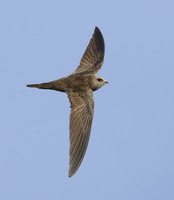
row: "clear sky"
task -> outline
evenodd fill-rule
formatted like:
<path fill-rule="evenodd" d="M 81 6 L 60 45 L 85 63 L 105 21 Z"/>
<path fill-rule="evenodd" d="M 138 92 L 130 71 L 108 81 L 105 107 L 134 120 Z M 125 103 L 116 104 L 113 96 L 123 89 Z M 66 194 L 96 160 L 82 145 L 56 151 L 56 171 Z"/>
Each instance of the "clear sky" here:
<path fill-rule="evenodd" d="M 0 200 L 70 200 L 108 199 L 121 200 L 174 200 L 174 0 L 148 0 L 144 1 L 134 0 L 90 0 L 86 1 L 78 0 L 69 1 L 49 0 L 31 0 L 27 1 L 19 0 L 0 1 L 0 78 L 1 91 L 0 101 Z M 68 178 L 69 150 L 69 115 L 70 111 L 69 102 L 65 93 L 27 88 L 25 84 L 45 82 L 61 78 L 70 74 L 76 69 L 94 31 L 95 26 L 99 27 L 104 37 L 106 47 L 104 64 L 99 74 L 110 83 L 94 93 L 95 111 L 91 135 L 86 155 L 80 168 L 72 178 Z"/>

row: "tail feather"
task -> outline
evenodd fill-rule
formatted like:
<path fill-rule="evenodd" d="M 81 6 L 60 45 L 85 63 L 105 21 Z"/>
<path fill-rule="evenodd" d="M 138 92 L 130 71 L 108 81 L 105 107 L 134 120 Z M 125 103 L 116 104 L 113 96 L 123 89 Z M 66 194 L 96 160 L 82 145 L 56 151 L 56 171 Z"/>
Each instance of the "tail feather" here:
<path fill-rule="evenodd" d="M 54 90 L 58 91 L 65 92 L 64 85 L 62 82 L 62 79 L 58 80 L 45 83 L 35 84 L 28 84 L 25 86 L 33 88 L 46 89 Z"/>
<path fill-rule="evenodd" d="M 36 88 L 43 89 L 49 89 L 54 90 L 55 88 L 55 81 L 51 81 L 53 82 L 44 83 L 36 84 L 30 84 L 26 86 L 28 87 Z"/>
<path fill-rule="evenodd" d="M 25 86 L 35 88 L 39 88 L 40 84 L 28 84 Z"/>

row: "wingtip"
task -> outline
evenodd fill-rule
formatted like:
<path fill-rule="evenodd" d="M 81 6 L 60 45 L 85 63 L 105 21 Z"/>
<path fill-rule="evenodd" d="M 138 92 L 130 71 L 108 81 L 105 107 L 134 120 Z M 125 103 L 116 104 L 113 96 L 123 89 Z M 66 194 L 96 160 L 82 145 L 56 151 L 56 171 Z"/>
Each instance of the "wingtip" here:
<path fill-rule="evenodd" d="M 76 173 L 74 173 L 70 170 L 69 169 L 68 177 L 70 178 Z"/>
<path fill-rule="evenodd" d="M 99 47 L 103 54 L 104 56 L 105 50 L 105 44 L 103 36 L 99 28 L 96 26 L 94 31 L 94 35 L 98 44 Z"/>
<path fill-rule="evenodd" d="M 100 32 L 101 33 L 100 29 L 96 26 L 95 27 L 95 31 L 93 32 Z"/>
<path fill-rule="evenodd" d="M 72 165 L 69 166 L 68 177 L 70 178 L 76 174 L 77 170 L 78 170 L 81 163 L 80 161 L 80 165 L 79 163 L 77 167 L 76 165 L 75 167 Z"/>

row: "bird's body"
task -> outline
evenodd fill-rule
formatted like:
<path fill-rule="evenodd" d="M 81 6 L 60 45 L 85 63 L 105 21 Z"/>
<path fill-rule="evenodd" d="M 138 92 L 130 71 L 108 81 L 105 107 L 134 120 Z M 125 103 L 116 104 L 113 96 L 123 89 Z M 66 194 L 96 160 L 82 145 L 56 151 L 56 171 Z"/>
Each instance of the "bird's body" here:
<path fill-rule="evenodd" d="M 26 86 L 31 87 L 33 87 L 41 89 L 47 89 L 54 90 L 62 92 L 67 92 L 65 93 L 71 92 L 86 91 L 86 89 L 90 89 L 93 91 L 95 91 L 100 88 L 101 85 L 99 85 L 95 84 L 94 80 L 101 77 L 93 76 L 95 75 L 90 75 L 82 76 L 78 74 L 74 74 L 76 75 L 71 75 L 67 77 L 62 78 L 57 80 L 46 83 L 36 84 L 31 84 Z"/>
<path fill-rule="evenodd" d="M 57 80 L 45 83 L 37 84 L 31 84 L 26 87 L 32 87 L 42 89 L 47 89 L 54 90 L 67 93 L 71 105 L 70 122 L 70 148 L 69 152 L 70 158 L 69 165 L 69 177 L 75 174 L 81 163 L 85 154 L 87 147 L 90 135 L 93 117 L 94 111 L 94 105 L 93 92 L 101 87 L 108 82 L 102 78 L 95 75 L 99 70 L 103 64 L 104 54 L 104 40 L 100 30 L 96 27 L 92 38 L 81 60 L 80 65 L 71 75 Z"/>

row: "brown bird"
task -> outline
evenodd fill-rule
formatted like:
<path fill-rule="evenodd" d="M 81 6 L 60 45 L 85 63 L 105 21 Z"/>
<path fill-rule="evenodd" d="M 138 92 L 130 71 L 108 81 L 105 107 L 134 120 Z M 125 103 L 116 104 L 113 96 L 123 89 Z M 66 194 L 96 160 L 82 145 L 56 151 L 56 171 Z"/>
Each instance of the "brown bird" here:
<path fill-rule="evenodd" d="M 99 29 L 100 28 L 95 27 L 94 33 L 82 58 L 78 67 L 72 74 L 64 78 L 49 82 L 45 83 L 27 85 L 27 87 L 30 87 L 42 89 L 47 89 L 65 92 L 68 96 L 71 105 L 70 122 L 70 138 L 69 161 L 69 177 L 74 175 L 78 169 L 84 157 L 87 148 L 90 135 L 94 111 L 94 104 L 93 91 L 97 90 L 108 82 L 103 78 L 95 75 L 99 71 L 102 66 L 104 59 L 105 46 L 104 41 L 102 34 Z"/>

